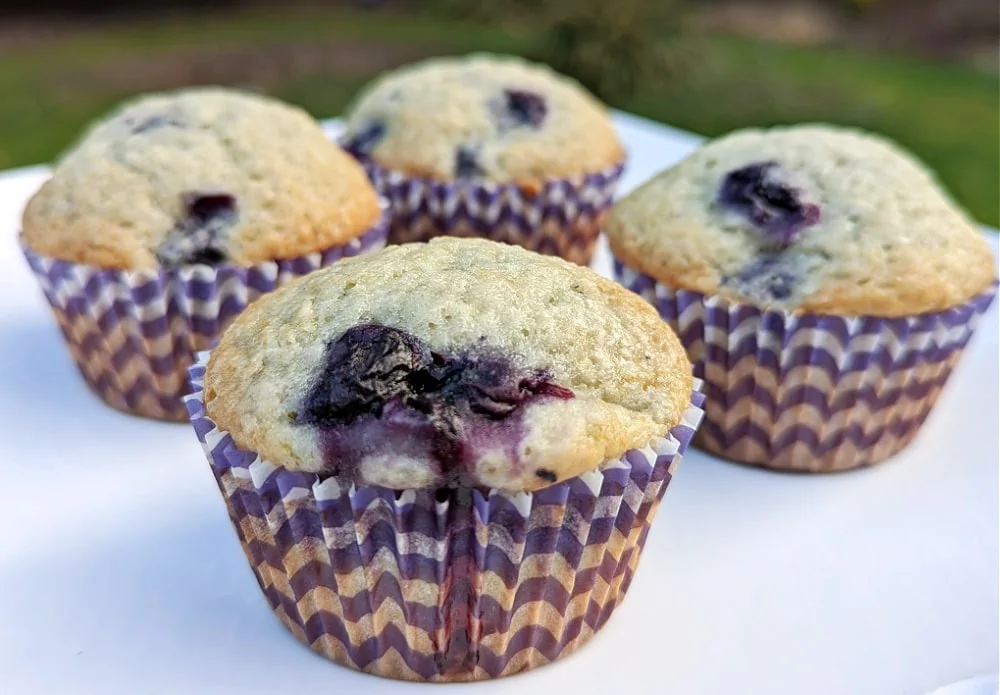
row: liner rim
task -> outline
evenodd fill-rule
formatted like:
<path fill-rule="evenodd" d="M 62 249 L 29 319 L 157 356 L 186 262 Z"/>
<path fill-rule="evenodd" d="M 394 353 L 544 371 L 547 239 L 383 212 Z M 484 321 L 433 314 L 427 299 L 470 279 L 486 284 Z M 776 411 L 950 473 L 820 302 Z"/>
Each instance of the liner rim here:
<path fill-rule="evenodd" d="M 378 198 L 379 216 L 375 223 L 350 238 L 334 244 L 286 258 L 268 260 L 246 265 L 227 263 L 214 266 L 206 264 L 192 264 L 173 267 L 143 268 L 114 268 L 68 260 L 36 251 L 25 240 L 23 229 L 19 229 L 16 236 L 23 255 L 29 259 L 36 259 L 61 264 L 94 274 L 116 274 L 130 286 L 140 286 L 153 281 L 169 282 L 174 281 L 188 282 L 194 280 L 200 282 L 215 282 L 224 274 L 247 274 L 253 272 L 264 274 L 279 274 L 283 266 L 310 257 L 320 257 L 332 250 L 345 248 L 369 236 L 388 235 L 392 214 L 390 201 L 380 194 Z"/>
<path fill-rule="evenodd" d="M 706 423 L 696 440 L 699 447 L 720 458 L 766 469 L 814 473 L 845 471 L 886 461 L 909 446 L 922 428 L 985 313 L 989 311 L 997 292 L 998 281 L 963 303 L 940 311 L 896 317 L 850 316 L 770 309 L 723 297 L 670 287 L 613 256 L 614 279 L 647 302 L 674 327 L 698 373 L 706 378 Z"/>
<path fill-rule="evenodd" d="M 386 179 L 386 183 L 390 185 L 406 183 L 418 184 L 427 189 L 440 188 L 449 188 L 465 191 L 485 191 L 491 194 L 514 193 L 526 198 L 536 198 L 545 196 L 555 188 L 567 185 L 581 189 L 591 178 L 600 178 L 605 186 L 619 183 L 630 161 L 627 151 L 617 162 L 597 170 L 583 172 L 565 177 L 548 177 L 541 179 L 538 193 L 529 193 L 515 181 L 506 181 L 500 182 L 489 180 L 436 179 L 428 176 L 410 175 L 403 171 L 384 166 L 371 157 L 354 151 L 346 147 L 342 138 L 337 138 L 338 144 L 364 167 L 376 170 Z"/>
<path fill-rule="evenodd" d="M 757 314 L 763 319 L 772 318 L 781 318 L 790 330 L 794 330 L 797 322 L 810 318 L 816 318 L 826 320 L 840 320 L 846 325 L 858 322 L 876 322 L 890 323 L 935 320 L 962 311 L 983 305 L 987 308 L 996 296 L 1000 287 L 1000 277 L 995 278 L 985 290 L 968 298 L 963 302 L 938 311 L 909 314 L 898 316 L 882 316 L 875 314 L 849 314 L 821 313 L 798 309 L 764 308 L 749 302 L 731 298 L 718 294 L 708 293 L 682 288 L 675 288 L 621 260 L 612 253 L 613 271 L 617 281 L 621 281 L 622 270 L 630 271 L 638 277 L 652 282 L 654 286 L 663 288 L 680 298 L 689 298 L 702 303 L 707 307 L 729 311 L 740 310 Z"/>
<path fill-rule="evenodd" d="M 484 496 L 502 495 L 512 500 L 531 500 L 537 494 L 568 488 L 575 481 L 580 480 L 593 489 L 595 476 L 600 477 L 603 472 L 627 461 L 629 454 L 651 450 L 659 454 L 670 454 L 675 457 L 671 470 L 680 461 L 680 450 L 686 449 L 697 432 L 705 416 L 703 408 L 706 396 L 702 391 L 703 380 L 694 376 L 690 401 L 682 414 L 679 422 L 673 426 L 663 435 L 652 438 L 642 446 L 629 449 L 616 458 L 606 459 L 593 469 L 574 477 L 534 491 L 507 491 L 497 488 L 479 487 L 467 487 L 471 490 L 484 489 Z M 190 392 L 181 398 L 192 420 L 196 406 L 200 406 L 201 412 L 199 418 L 211 424 L 212 428 L 203 437 L 199 435 L 204 452 L 210 461 L 217 444 L 228 439 L 236 450 L 252 458 L 253 464 L 265 469 L 268 477 L 276 472 L 311 478 L 310 489 L 320 485 L 334 485 L 329 481 L 335 481 L 337 489 L 343 489 L 345 485 L 334 477 L 322 478 L 316 473 L 291 470 L 263 459 L 257 452 L 239 448 L 228 431 L 222 429 L 208 414 L 204 399 L 204 373 L 211 355 L 212 350 L 203 350 L 196 353 L 194 363 L 188 368 Z M 353 481 L 345 487 L 352 493 L 360 489 L 384 490 L 405 494 L 410 492 L 437 488 L 403 488 L 397 489 Z"/>

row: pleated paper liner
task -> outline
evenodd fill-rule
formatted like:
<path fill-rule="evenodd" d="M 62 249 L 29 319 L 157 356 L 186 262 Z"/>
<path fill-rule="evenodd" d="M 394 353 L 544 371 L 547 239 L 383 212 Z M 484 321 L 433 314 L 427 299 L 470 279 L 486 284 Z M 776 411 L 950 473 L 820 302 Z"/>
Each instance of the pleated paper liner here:
<path fill-rule="evenodd" d="M 437 236 L 476 237 L 521 246 L 542 254 L 560 256 L 579 265 L 589 265 L 606 213 L 610 206 L 625 166 L 623 161 L 601 171 L 569 178 L 546 181 L 538 192 L 528 192 L 515 184 L 469 181 L 446 182 L 411 176 L 384 168 L 355 152 L 378 192 L 390 202 L 393 218 L 389 236 L 389 244 L 426 241 Z"/>
<path fill-rule="evenodd" d="M 124 412 L 162 420 L 187 421 L 187 414 L 182 398 L 189 390 L 187 369 L 193 364 L 196 352 L 209 348 L 231 320 L 255 299 L 292 280 L 345 257 L 361 254 L 385 246 L 389 218 L 385 211 L 377 225 L 349 243 L 293 259 L 267 262 L 247 267 L 197 265 L 165 270 L 112 270 L 62 261 L 34 253 L 21 239 L 22 251 L 42 288 L 69 347 L 73 359 L 88 386 L 108 405 Z"/>
<path fill-rule="evenodd" d="M 682 421 L 665 436 L 602 465 L 598 470 L 532 494 L 473 489 L 396 491 L 374 486 L 344 486 L 335 479 L 285 470 L 241 449 L 206 415 L 202 393 L 206 353 L 191 370 L 193 392 L 186 400 L 192 422 L 205 451 L 242 546 L 270 606 L 283 624 L 304 644 L 338 664 L 383 677 L 415 681 L 471 681 L 507 676 L 549 663 L 578 649 L 602 627 L 626 594 L 661 498 L 700 420 L 702 396 L 696 391 Z"/>
<path fill-rule="evenodd" d="M 704 380 L 705 420 L 695 445 L 730 460 L 777 469 L 811 472 L 846 470 L 883 461 L 903 449 L 918 433 L 981 318 L 995 297 L 996 285 L 966 303 L 941 312 L 899 318 L 847 317 L 759 309 L 744 303 L 668 287 L 614 259 L 617 281 L 655 305 L 684 343 L 698 377 Z"/>

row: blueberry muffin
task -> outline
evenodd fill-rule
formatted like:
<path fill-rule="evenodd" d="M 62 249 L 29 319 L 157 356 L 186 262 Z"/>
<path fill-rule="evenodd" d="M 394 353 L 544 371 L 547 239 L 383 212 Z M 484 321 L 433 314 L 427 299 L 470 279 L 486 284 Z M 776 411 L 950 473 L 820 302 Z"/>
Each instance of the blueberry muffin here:
<path fill-rule="evenodd" d="M 838 470 L 881 461 L 905 446 L 917 432 L 995 290 L 996 267 L 990 249 L 968 216 L 953 203 L 926 167 L 882 137 L 829 126 L 807 125 L 738 132 L 708 143 L 616 204 L 605 227 L 622 282 L 654 302 L 677 330 L 706 385 L 706 423 L 699 441 L 709 450 L 740 461 L 795 470 Z"/>
<path fill-rule="evenodd" d="M 556 255 L 584 264 L 589 262 L 602 219 L 621 174 L 625 153 L 605 107 L 575 82 L 544 67 L 511 57 L 475 55 L 426 60 L 383 75 L 360 94 L 346 116 L 345 146 L 367 164 L 376 184 L 392 202 L 395 215 L 390 241 L 422 241 L 438 235 L 480 236 Z"/>
<path fill-rule="evenodd" d="M 58 161 L 51 177 L 29 201 L 23 215 L 21 242 L 29 261 L 41 281 L 85 379 L 110 405 L 126 411 L 166 419 L 185 419 L 182 397 L 194 351 L 208 346 L 229 319 L 257 295 L 323 264 L 384 244 L 387 222 L 378 196 L 358 162 L 325 137 L 320 126 L 303 111 L 270 99 L 217 88 L 203 88 L 142 97 L 121 107 L 93 127 Z"/>
<path fill-rule="evenodd" d="M 426 244 L 407 244 L 339 263 L 259 300 L 232 323 L 208 359 L 191 369 L 195 391 L 187 403 L 245 551 L 275 612 L 296 636 L 337 663 L 391 678 L 440 681 L 475 680 L 513 674 L 554 660 L 585 642 L 619 604 L 635 569 L 649 523 L 700 415 L 690 365 L 674 333 L 642 299 L 584 268 L 508 245 L 482 240 L 439 239 Z M 348 600 L 366 593 L 385 600 Z"/>
<path fill-rule="evenodd" d="M 380 216 L 379 200 L 361 168 L 325 136 L 318 124 L 303 110 L 269 99 L 214 87 L 144 97 L 127 104 L 90 130 L 58 163 L 52 176 L 30 200 L 23 215 L 23 238 L 31 250 L 61 260 L 105 268 L 156 269 L 196 264 L 249 266 L 256 263 L 300 256 L 347 243 L 373 227 Z"/>

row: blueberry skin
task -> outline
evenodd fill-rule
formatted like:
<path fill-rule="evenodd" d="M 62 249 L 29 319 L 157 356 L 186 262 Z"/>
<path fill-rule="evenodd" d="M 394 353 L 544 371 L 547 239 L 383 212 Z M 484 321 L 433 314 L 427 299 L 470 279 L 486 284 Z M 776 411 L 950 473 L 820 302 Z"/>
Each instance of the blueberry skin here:
<path fill-rule="evenodd" d="M 186 206 L 188 218 L 194 225 L 204 225 L 221 219 L 234 217 L 236 212 L 236 198 L 228 193 L 214 193 L 212 194 L 192 194 L 186 197 Z"/>
<path fill-rule="evenodd" d="M 770 247 L 781 249 L 788 247 L 798 238 L 803 230 L 819 221 L 821 212 L 819 206 L 801 201 L 798 191 L 776 180 L 773 174 L 779 167 L 777 162 L 770 161 L 751 164 L 726 174 L 718 191 L 717 202 L 724 207 L 740 214 L 762 232 L 765 243 Z"/>
<path fill-rule="evenodd" d="M 467 146 L 461 146 L 456 150 L 455 165 L 454 164 L 455 177 L 459 179 L 467 179 L 480 177 L 485 174 L 484 170 L 479 166 L 475 151 Z"/>
<path fill-rule="evenodd" d="M 387 131 L 387 127 L 383 122 L 377 121 L 370 124 L 344 140 L 344 149 L 356 156 L 365 156 L 370 155 L 375 148 L 382 140 L 385 136 Z"/>
<path fill-rule="evenodd" d="M 308 396 L 300 419 L 302 423 L 329 426 L 350 424 L 364 414 L 381 415 L 386 402 L 394 397 L 417 396 L 421 388 L 420 380 L 430 355 L 410 335 L 400 331 L 373 325 L 363 325 L 352 328 L 328 347 L 325 367 L 320 380 Z"/>
<path fill-rule="evenodd" d="M 504 93 L 505 112 L 516 125 L 540 128 L 547 114 L 547 103 L 544 97 L 536 93 L 524 90 L 506 89 Z"/>
<path fill-rule="evenodd" d="M 467 444 L 469 439 L 500 439 L 503 447 L 512 451 L 521 439 L 517 416 L 524 405 L 540 398 L 572 398 L 574 393 L 552 382 L 548 374 L 523 370 L 499 355 L 444 355 L 432 351 L 414 336 L 402 330 L 378 324 L 356 325 L 328 345 L 323 371 L 296 414 L 295 423 L 318 428 L 321 446 L 329 471 L 351 474 L 362 458 L 374 449 L 429 461 L 442 476 L 451 480 L 462 477 L 462 467 L 473 463 Z"/>

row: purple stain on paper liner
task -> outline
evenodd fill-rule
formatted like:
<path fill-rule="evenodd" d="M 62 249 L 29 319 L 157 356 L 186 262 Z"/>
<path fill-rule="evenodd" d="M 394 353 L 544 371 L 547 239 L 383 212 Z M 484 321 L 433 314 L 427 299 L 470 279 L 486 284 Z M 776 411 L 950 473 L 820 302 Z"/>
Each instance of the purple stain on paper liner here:
<path fill-rule="evenodd" d="M 502 449 L 513 460 L 523 435 L 519 414 L 524 405 L 541 398 L 573 398 L 573 392 L 554 383 L 546 372 L 521 369 L 502 356 L 486 354 L 445 355 L 431 351 L 412 334 L 376 323 L 354 326 L 328 346 L 324 371 L 296 415 L 296 423 L 318 427 L 328 473 L 356 478 L 362 460 L 384 453 L 391 454 L 391 460 L 408 461 L 429 468 L 437 483 L 453 483 L 464 479 L 484 451 Z M 539 471 L 538 476 L 548 481 L 549 471 Z"/>
<path fill-rule="evenodd" d="M 174 227 L 157 249 L 157 257 L 162 267 L 169 268 L 198 264 L 216 266 L 227 262 L 226 236 L 229 229 L 238 219 L 237 201 L 233 195 L 226 193 L 189 193 L 184 196 L 185 215 Z"/>
<path fill-rule="evenodd" d="M 798 191 L 777 180 L 774 174 L 779 167 L 778 162 L 771 161 L 751 164 L 728 173 L 725 177 L 719 190 L 717 199 L 720 204 L 742 215 L 764 234 L 764 240 L 770 247 L 785 248 L 793 243 L 805 228 L 818 223 L 821 213 L 819 206 L 801 201 Z"/>

